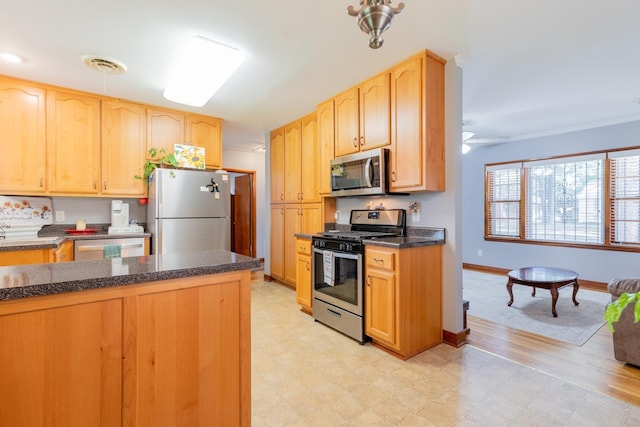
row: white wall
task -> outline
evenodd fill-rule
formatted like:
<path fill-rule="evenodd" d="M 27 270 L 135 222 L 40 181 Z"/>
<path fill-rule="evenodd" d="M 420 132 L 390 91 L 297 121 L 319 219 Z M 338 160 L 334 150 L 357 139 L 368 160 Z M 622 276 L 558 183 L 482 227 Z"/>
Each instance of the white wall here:
<path fill-rule="evenodd" d="M 468 263 L 508 269 L 537 265 L 555 266 L 574 270 L 585 280 L 606 282 L 615 277 L 640 275 L 640 253 L 601 250 L 595 249 L 582 249 L 515 243 L 489 242 L 484 240 L 484 164 L 489 163 L 528 159 L 625 147 L 640 145 L 640 121 L 632 122 L 502 144 L 482 147 L 475 147 L 463 157 L 463 193 L 465 205 L 463 217 L 463 227 L 465 231 L 463 239 L 463 261 Z M 482 256 L 478 256 L 478 250 L 482 250 Z"/>
<path fill-rule="evenodd" d="M 52 202 L 54 214 L 54 224 L 75 224 L 78 219 L 83 219 L 89 224 L 109 224 L 111 221 L 111 200 L 121 200 L 129 205 L 129 212 L 130 220 L 136 220 L 141 223 L 146 223 L 146 205 L 140 204 L 138 198 L 133 199 L 121 198 L 92 198 L 70 197 L 52 197 Z M 55 212 L 64 211 L 65 221 L 55 221 Z"/>
<path fill-rule="evenodd" d="M 223 148 L 223 167 L 227 169 L 237 169 L 247 171 L 255 171 L 256 177 L 256 257 L 261 258 L 265 257 L 265 234 L 269 224 L 266 217 L 269 212 L 267 200 L 266 183 L 265 151 L 253 151 L 249 152 Z"/>
<path fill-rule="evenodd" d="M 452 332 L 462 331 L 462 210 L 462 156 L 461 152 L 462 130 L 462 71 L 452 60 L 447 63 L 445 70 L 445 116 L 446 128 L 445 132 L 446 148 L 445 156 L 446 178 L 446 187 L 444 192 L 431 192 L 413 193 L 407 196 L 400 196 L 361 198 L 341 198 L 337 200 L 337 209 L 341 213 L 338 223 L 349 224 L 349 214 L 352 209 L 366 209 L 369 201 L 373 201 L 375 205 L 382 203 L 386 209 L 399 208 L 408 210 L 410 201 L 418 201 L 421 208 L 419 219 L 408 213 L 407 226 L 445 228 L 447 241 L 443 248 L 443 329 Z"/>

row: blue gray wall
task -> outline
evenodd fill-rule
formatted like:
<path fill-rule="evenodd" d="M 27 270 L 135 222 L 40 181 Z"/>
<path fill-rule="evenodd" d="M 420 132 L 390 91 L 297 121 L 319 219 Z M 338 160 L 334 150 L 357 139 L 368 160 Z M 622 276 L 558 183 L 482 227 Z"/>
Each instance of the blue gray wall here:
<path fill-rule="evenodd" d="M 567 248 L 551 246 L 515 243 L 491 242 L 484 240 L 484 165 L 488 163 L 528 159 L 625 147 L 640 146 L 640 121 L 626 123 L 488 146 L 476 146 L 470 152 L 463 156 L 463 262 L 467 263 L 507 269 L 538 265 L 553 266 L 572 269 L 577 272 L 581 278 L 592 281 L 607 282 L 612 278 L 624 276 L 640 276 L 640 253 L 590 249 Z"/>

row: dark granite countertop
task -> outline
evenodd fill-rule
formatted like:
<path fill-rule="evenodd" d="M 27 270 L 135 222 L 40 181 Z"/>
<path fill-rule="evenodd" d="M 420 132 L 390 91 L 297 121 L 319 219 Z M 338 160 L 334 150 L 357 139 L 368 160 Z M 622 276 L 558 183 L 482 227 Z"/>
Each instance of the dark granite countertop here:
<path fill-rule="evenodd" d="M 362 240 L 365 245 L 387 247 L 400 249 L 436 245 L 443 245 L 446 243 L 445 228 L 415 227 L 407 227 L 407 236 L 397 237 L 387 237 Z"/>
<path fill-rule="evenodd" d="M 311 240 L 311 238 L 316 234 L 314 233 L 310 233 L 312 234 L 306 233 L 296 233 L 293 235 L 297 238 L 302 238 Z"/>
<path fill-rule="evenodd" d="M 128 285 L 162 280 L 166 280 L 257 268 L 260 264 L 259 260 L 224 250 L 209 251 L 96 260 L 41 264 L 20 265 L 0 268 L 0 301 L 101 288 Z"/>

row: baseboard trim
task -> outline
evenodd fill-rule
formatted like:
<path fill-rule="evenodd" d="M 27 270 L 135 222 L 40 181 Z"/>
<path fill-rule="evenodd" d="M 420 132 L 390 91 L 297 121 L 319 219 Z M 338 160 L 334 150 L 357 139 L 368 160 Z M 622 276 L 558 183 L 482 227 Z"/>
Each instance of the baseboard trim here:
<path fill-rule="evenodd" d="M 264 279 L 265 281 L 274 282 L 287 288 L 295 290 L 295 285 L 284 281 L 284 280 L 279 279 L 265 274 Z"/>
<path fill-rule="evenodd" d="M 488 273 L 502 275 L 506 275 L 511 269 L 500 268 L 475 264 L 463 263 L 463 269 L 478 271 Z M 607 283 L 602 282 L 590 281 L 578 277 L 579 283 L 581 289 L 591 290 L 601 292 L 608 292 Z"/>
<path fill-rule="evenodd" d="M 443 330 L 443 342 L 454 347 L 460 347 L 466 344 L 466 338 L 468 333 L 467 329 L 456 333 L 445 330 Z"/>

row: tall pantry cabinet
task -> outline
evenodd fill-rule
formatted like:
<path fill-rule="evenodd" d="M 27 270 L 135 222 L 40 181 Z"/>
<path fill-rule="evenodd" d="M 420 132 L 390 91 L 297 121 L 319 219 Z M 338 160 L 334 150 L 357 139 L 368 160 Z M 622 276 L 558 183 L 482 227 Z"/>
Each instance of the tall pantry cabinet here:
<path fill-rule="evenodd" d="M 325 204 L 319 194 L 318 184 L 319 180 L 319 150 L 317 134 L 317 121 L 316 114 L 312 113 L 271 132 L 270 140 L 271 190 L 271 241 L 270 245 L 271 263 L 270 267 L 272 277 L 292 286 L 296 284 L 296 245 L 295 234 L 300 233 L 312 234 L 324 230 Z"/>

